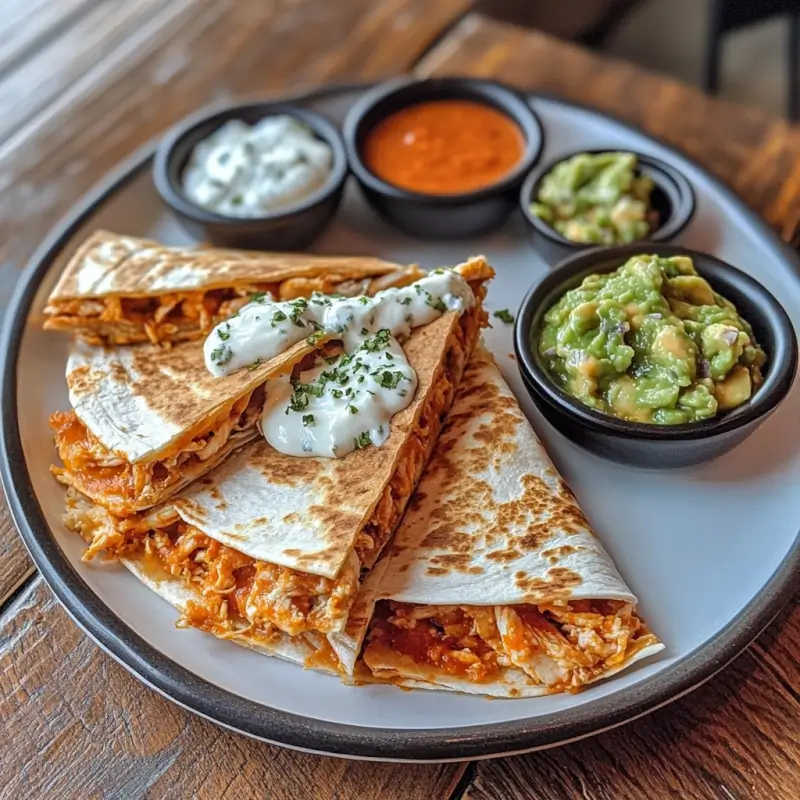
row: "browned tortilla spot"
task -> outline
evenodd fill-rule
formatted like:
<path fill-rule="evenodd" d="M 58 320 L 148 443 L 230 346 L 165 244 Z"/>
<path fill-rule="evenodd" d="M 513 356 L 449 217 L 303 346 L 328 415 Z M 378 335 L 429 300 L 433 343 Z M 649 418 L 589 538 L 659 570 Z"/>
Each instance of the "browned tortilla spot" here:
<path fill-rule="evenodd" d="M 500 562 L 506 562 L 513 561 L 523 556 L 519 550 L 508 548 L 510 549 L 499 550 L 488 553 L 485 557 L 488 560 Z"/>
<path fill-rule="evenodd" d="M 560 546 L 543 551 L 542 556 L 554 563 L 564 557 L 577 551 L 577 549 L 571 545 L 560 545 Z"/>
<path fill-rule="evenodd" d="M 557 598 L 568 597 L 572 594 L 572 588 L 583 583 L 580 575 L 566 568 L 553 568 L 548 571 L 545 579 L 538 578 L 530 578 L 520 573 L 515 574 L 515 581 L 517 588 L 525 594 L 527 602 L 537 602 L 545 600 L 550 601 Z"/>
<path fill-rule="evenodd" d="M 195 501 L 187 498 L 181 498 L 181 507 L 185 509 L 193 518 L 200 520 L 205 519 L 207 515 L 206 511 L 202 505 Z"/>
<path fill-rule="evenodd" d="M 300 520 L 300 516 L 296 512 L 292 512 L 282 518 L 282 522 L 287 525 L 292 525 L 298 523 Z"/>
<path fill-rule="evenodd" d="M 444 568 L 438 567 L 428 567 L 426 571 L 428 575 L 435 576 L 440 576 L 448 574 L 449 570 Z"/>

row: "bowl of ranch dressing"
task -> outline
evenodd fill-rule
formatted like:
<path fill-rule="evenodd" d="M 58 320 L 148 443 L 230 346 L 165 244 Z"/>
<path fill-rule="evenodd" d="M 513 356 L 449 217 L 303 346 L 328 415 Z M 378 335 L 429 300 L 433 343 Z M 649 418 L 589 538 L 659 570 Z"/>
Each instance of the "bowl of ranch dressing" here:
<path fill-rule="evenodd" d="M 250 103 L 202 112 L 183 121 L 164 138 L 158 148 L 153 167 L 153 180 L 163 201 L 177 214 L 190 232 L 221 246 L 255 249 L 285 250 L 304 249 L 324 230 L 337 209 L 348 172 L 346 155 L 339 131 L 324 117 L 301 107 L 279 103 Z"/>

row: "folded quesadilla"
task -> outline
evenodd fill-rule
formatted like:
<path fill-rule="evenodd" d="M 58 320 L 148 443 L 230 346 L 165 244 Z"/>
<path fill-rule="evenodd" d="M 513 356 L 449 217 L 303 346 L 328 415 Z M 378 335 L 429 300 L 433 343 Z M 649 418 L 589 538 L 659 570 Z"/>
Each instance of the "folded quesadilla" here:
<path fill-rule="evenodd" d="M 436 449 L 389 550 L 362 659 L 369 678 L 408 687 L 443 689 L 505 697 L 533 696 L 575 690 L 596 680 L 607 677 L 664 648 L 636 614 L 637 601 L 585 519 L 573 495 L 560 478 L 490 356 L 479 344 L 468 366 Z"/>
<path fill-rule="evenodd" d="M 206 369 L 202 348 L 196 343 L 182 343 L 168 350 L 152 345 L 111 349 L 78 344 L 68 361 L 67 376 L 72 411 L 54 413 L 50 419 L 63 468 L 54 468 L 57 476 L 115 514 L 125 517 L 163 502 L 221 462 L 235 449 L 259 436 L 258 423 L 266 400 L 265 383 L 275 375 L 299 372 L 308 359 L 313 359 L 330 345 L 316 333 L 267 362 L 216 379 Z M 485 293 L 484 282 L 494 275 L 492 268 L 480 257 L 454 268 L 469 283 L 477 302 L 461 314 L 450 310 L 431 323 L 414 329 L 403 348 L 414 369 L 446 362 L 462 351 L 469 353 L 486 318 L 481 302 Z M 420 382 L 411 409 L 428 400 Z M 453 368 L 456 384 L 461 375 L 457 363 Z"/>
<path fill-rule="evenodd" d="M 388 287 L 407 285 L 423 275 L 417 266 L 406 267 L 369 257 L 343 257 L 228 250 L 199 247 L 168 247 L 149 240 L 119 235 L 101 230 L 91 235 L 73 255 L 47 301 L 44 329 L 70 331 L 91 344 L 169 343 L 197 339 L 207 334 L 214 324 L 236 312 L 255 293 L 268 292 L 275 300 L 289 300 L 315 293 L 348 295 L 371 294 Z"/>
<path fill-rule="evenodd" d="M 449 312 L 427 325 L 414 329 L 402 347 L 418 378 L 413 402 L 393 417 L 388 440 L 381 446 L 358 449 L 341 458 L 298 457 L 280 453 L 263 440 L 247 445 L 220 466 L 156 509 L 119 519 L 70 489 L 66 524 L 90 542 L 87 560 L 100 551 L 119 559 L 181 612 L 180 625 L 194 627 L 311 666 L 351 675 L 371 610 L 378 574 L 372 569 L 395 529 L 430 456 L 485 317 L 479 303 L 462 313 Z M 465 265 L 464 272 L 488 277 L 489 268 L 480 259 Z M 484 288 L 477 282 L 474 295 L 481 300 Z"/>

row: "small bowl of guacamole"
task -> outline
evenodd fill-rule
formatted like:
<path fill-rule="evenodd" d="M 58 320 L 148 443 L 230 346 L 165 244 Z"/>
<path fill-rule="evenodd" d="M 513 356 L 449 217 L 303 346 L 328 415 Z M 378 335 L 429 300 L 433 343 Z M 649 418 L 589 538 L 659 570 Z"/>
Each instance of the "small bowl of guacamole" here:
<path fill-rule="evenodd" d="M 668 241 L 684 228 L 694 212 L 694 193 L 686 178 L 672 166 L 656 158 L 628 151 L 600 150 L 574 153 L 538 168 L 529 175 L 522 188 L 520 198 L 523 213 L 530 227 L 536 247 L 550 264 L 583 249 L 645 241 Z"/>
<path fill-rule="evenodd" d="M 788 392 L 797 368 L 797 342 L 791 323 L 776 299 L 752 278 L 712 256 L 678 247 L 648 243 L 618 246 L 579 254 L 565 262 L 529 293 L 522 306 L 515 332 L 515 345 L 523 379 L 540 409 L 557 428 L 588 449 L 624 463 L 655 467 L 687 466 L 713 458 L 744 440 L 777 406 Z"/>

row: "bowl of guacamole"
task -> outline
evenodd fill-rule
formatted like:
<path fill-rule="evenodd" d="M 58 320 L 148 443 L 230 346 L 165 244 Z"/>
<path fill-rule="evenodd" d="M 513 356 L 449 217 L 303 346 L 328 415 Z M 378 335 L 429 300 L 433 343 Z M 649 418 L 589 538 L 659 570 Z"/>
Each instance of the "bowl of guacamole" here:
<path fill-rule="evenodd" d="M 676 246 L 647 243 L 617 246 L 578 254 L 560 265 L 527 295 L 517 319 L 514 341 L 522 376 L 536 404 L 557 428 L 586 448 L 624 463 L 658 467 L 688 466 L 717 456 L 739 443 L 771 414 L 788 392 L 797 368 L 797 343 L 792 325 L 779 303 L 766 289 L 744 273 L 712 256 Z"/>
<path fill-rule="evenodd" d="M 533 170 L 523 186 L 520 197 L 521 206 L 537 247 L 551 264 L 581 249 L 645 241 L 667 241 L 676 235 L 688 222 L 694 211 L 694 196 L 691 186 L 683 175 L 671 165 L 653 157 L 628 151 L 579 151 Z"/>

